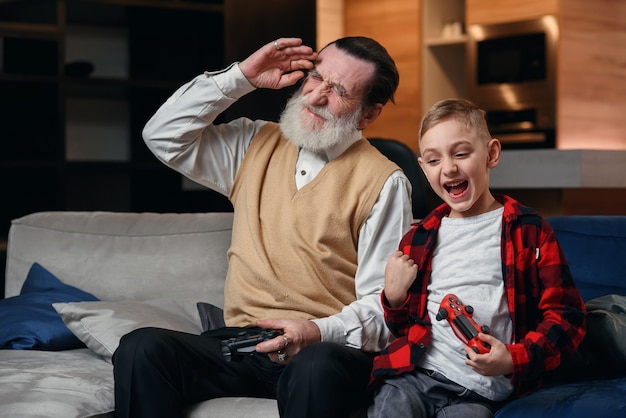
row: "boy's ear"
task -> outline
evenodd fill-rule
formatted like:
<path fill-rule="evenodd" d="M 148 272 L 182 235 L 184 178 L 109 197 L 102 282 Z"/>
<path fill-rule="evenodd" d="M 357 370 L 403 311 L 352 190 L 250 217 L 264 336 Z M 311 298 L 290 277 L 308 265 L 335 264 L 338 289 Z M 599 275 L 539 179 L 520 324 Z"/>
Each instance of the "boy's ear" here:
<path fill-rule="evenodd" d="M 501 144 L 499 140 L 493 137 L 488 143 L 488 152 L 487 167 L 491 169 L 496 167 L 499 161 L 501 153 Z"/>

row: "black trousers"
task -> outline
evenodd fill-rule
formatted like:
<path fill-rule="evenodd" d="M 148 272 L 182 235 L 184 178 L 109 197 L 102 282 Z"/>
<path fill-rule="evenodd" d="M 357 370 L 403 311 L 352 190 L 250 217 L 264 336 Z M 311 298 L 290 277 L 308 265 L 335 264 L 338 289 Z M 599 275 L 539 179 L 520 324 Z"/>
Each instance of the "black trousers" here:
<path fill-rule="evenodd" d="M 184 409 L 187 405 L 218 397 L 237 396 L 277 398 L 280 416 L 286 418 L 322 417 L 327 418 L 346 418 L 356 411 L 364 409 L 369 401 L 366 390 L 372 365 L 372 356 L 361 351 L 332 343 L 318 343 L 307 347 L 291 359 L 287 366 L 274 363 L 264 354 L 256 353 L 228 362 L 222 356 L 220 343 L 222 338 L 215 334 L 195 335 L 155 328 L 142 328 L 132 332 L 122 338 L 113 358 L 115 385 L 115 414 L 117 418 L 169 418 L 182 417 Z"/>

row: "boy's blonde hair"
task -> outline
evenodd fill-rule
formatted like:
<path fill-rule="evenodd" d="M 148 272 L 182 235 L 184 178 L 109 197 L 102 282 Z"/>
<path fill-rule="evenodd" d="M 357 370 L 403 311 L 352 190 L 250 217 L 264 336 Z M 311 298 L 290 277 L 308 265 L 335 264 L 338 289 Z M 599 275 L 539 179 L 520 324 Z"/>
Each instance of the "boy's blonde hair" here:
<path fill-rule="evenodd" d="M 466 128 L 470 132 L 476 133 L 479 138 L 489 142 L 491 138 L 487 125 L 484 111 L 476 106 L 473 102 L 465 99 L 444 99 L 434 104 L 426 113 L 422 119 L 419 131 L 419 141 L 421 142 L 422 137 L 429 129 L 442 122 L 453 119 Z"/>

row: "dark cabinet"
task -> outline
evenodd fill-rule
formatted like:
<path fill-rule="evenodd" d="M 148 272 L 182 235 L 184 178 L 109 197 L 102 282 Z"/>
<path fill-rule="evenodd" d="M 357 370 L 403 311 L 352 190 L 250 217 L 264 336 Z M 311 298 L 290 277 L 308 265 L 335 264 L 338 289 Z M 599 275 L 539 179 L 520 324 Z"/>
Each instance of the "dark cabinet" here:
<path fill-rule="evenodd" d="M 146 121 L 158 107 L 178 86 L 204 71 L 222 68 L 233 61 L 242 59 L 262 44 L 281 36 L 300 36 L 310 45 L 315 45 L 315 0 L 91 0 L 8 0 L 0 3 L 0 185 L 2 196 L 0 207 L 0 237 L 6 236 L 11 219 L 38 210 L 90 210 L 180 212 L 232 210 L 228 199 L 211 191 L 186 187 L 181 176 L 159 163 L 144 146 L 141 131 Z M 243 115 L 253 118 L 276 119 L 290 91 L 255 92 L 241 100 L 224 118 Z"/>

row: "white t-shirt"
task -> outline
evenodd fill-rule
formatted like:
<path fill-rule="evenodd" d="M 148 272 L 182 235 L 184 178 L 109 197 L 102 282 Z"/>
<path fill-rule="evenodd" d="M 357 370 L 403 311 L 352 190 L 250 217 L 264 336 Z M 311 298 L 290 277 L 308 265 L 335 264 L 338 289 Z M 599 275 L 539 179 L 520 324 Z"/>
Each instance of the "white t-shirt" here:
<path fill-rule="evenodd" d="M 511 380 L 503 376 L 489 377 L 480 375 L 465 364 L 466 357 L 465 344 L 457 338 L 447 320 L 435 320 L 442 299 L 448 294 L 455 294 L 465 305 L 474 307 L 473 320 L 480 325 L 489 325 L 490 334 L 505 343 L 512 343 L 513 334 L 512 323 L 508 309 L 502 272 L 501 251 L 501 235 L 503 207 L 499 209 L 469 218 L 443 218 L 434 253 L 431 281 L 428 285 L 428 309 L 432 323 L 432 343 L 422 360 L 420 366 L 426 369 L 438 371 L 449 379 L 489 399 L 497 401 L 506 399 L 513 391 Z"/>

